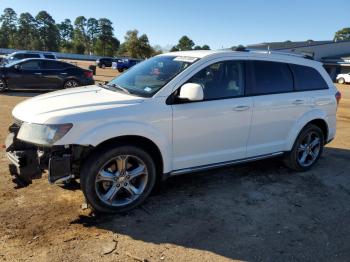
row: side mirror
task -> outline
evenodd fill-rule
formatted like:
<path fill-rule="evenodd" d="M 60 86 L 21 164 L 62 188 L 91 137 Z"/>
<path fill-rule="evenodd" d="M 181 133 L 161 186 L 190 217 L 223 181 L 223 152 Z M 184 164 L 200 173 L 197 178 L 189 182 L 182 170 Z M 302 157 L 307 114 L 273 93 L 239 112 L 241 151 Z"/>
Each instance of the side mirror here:
<path fill-rule="evenodd" d="M 181 87 L 180 92 L 178 98 L 183 101 L 202 101 L 204 97 L 204 94 L 203 89 L 201 85 L 196 83 L 186 83 Z"/>
<path fill-rule="evenodd" d="M 17 65 L 14 65 L 14 69 L 19 70 L 20 69 L 20 65 L 19 64 L 15 64 Z"/>

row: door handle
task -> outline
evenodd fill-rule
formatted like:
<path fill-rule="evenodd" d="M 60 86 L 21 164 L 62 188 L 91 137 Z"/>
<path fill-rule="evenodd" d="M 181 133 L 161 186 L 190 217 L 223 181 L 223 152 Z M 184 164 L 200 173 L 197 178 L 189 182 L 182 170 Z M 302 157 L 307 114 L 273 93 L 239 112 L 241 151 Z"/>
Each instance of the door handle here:
<path fill-rule="evenodd" d="M 296 105 L 300 105 L 305 103 L 305 100 L 299 99 L 297 99 L 293 101 L 292 104 Z"/>
<path fill-rule="evenodd" d="M 39 72 L 37 73 L 33 73 L 36 75 L 41 75 L 43 74 Z"/>
<path fill-rule="evenodd" d="M 244 111 L 249 109 L 250 107 L 251 106 L 243 105 L 239 105 L 237 106 L 236 106 L 232 109 L 235 111 Z"/>
<path fill-rule="evenodd" d="M 67 75 L 67 73 L 59 73 L 62 75 Z"/>

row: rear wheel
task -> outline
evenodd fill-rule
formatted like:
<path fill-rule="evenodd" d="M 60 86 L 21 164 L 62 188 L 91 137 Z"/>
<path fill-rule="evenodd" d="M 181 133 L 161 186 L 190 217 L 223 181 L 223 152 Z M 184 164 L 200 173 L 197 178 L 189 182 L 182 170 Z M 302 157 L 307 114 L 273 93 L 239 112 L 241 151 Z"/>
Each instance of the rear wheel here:
<path fill-rule="evenodd" d="M 99 150 L 92 154 L 83 166 L 81 174 L 81 186 L 84 194 L 88 202 L 95 211 L 112 213 L 119 212 L 124 212 L 132 209 L 144 202 L 154 187 L 156 180 L 156 170 L 154 162 L 148 153 L 138 147 L 130 146 L 122 146 L 118 147 L 107 147 Z"/>
<path fill-rule="evenodd" d="M 67 80 L 64 85 L 64 88 L 71 88 L 78 87 L 80 85 L 79 82 L 73 79 L 69 80 Z"/>
<path fill-rule="evenodd" d="M 104 65 L 103 63 L 101 66 L 102 69 L 105 69 L 106 67 L 105 63 Z"/>
<path fill-rule="evenodd" d="M 4 80 L 0 78 L 0 92 L 4 92 L 6 90 L 7 86 L 5 80 Z"/>
<path fill-rule="evenodd" d="M 345 79 L 343 78 L 339 78 L 337 82 L 340 84 L 345 84 Z"/>
<path fill-rule="evenodd" d="M 304 171 L 308 170 L 317 162 L 321 155 L 323 151 L 324 143 L 324 135 L 321 129 L 315 125 L 309 124 L 303 129 L 296 140 L 292 149 L 289 153 L 286 154 L 284 161 L 287 166 L 292 169 L 298 171 Z"/>
<path fill-rule="evenodd" d="M 118 72 L 122 73 L 124 70 L 123 68 L 118 68 Z"/>

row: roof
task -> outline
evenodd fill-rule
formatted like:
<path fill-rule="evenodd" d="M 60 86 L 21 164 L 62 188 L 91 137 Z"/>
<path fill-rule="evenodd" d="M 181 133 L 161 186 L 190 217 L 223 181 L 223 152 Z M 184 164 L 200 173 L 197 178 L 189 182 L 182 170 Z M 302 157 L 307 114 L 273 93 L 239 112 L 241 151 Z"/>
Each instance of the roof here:
<path fill-rule="evenodd" d="M 280 42 L 269 42 L 257 44 L 249 45 L 246 47 L 250 48 L 259 49 L 263 49 L 267 50 L 268 48 L 272 50 L 276 50 L 291 49 L 305 47 L 316 46 L 329 44 L 333 44 L 345 42 L 350 42 L 350 41 L 347 40 L 343 41 L 336 41 L 330 40 L 318 41 L 308 40 L 306 41 L 298 41 L 294 42 L 290 41 Z"/>

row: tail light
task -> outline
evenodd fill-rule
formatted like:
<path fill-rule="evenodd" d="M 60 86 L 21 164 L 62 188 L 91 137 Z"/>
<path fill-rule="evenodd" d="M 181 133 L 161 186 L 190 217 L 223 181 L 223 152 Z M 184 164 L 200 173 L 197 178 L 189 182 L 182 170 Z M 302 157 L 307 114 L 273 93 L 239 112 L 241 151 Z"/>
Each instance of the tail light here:
<path fill-rule="evenodd" d="M 337 102 L 337 104 L 338 106 L 341 99 L 341 94 L 338 90 L 335 95 L 336 100 Z"/>
<path fill-rule="evenodd" d="M 84 75 L 88 78 L 93 78 L 93 72 L 91 71 L 84 71 Z"/>

